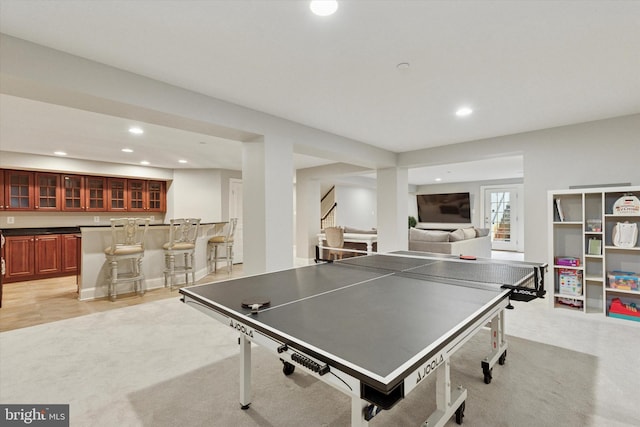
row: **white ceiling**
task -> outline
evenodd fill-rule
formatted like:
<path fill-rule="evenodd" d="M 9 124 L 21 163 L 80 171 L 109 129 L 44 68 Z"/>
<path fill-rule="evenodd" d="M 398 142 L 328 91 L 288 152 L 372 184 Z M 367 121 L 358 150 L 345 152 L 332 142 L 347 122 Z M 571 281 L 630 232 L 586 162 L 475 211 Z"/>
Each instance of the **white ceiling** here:
<path fill-rule="evenodd" d="M 558 126 L 640 112 L 640 1 L 341 1 L 337 14 L 322 18 L 310 14 L 307 1 L 166 1 L 0 0 L 0 31 L 4 33 L 357 140 L 395 152 L 407 151 Z M 53 150 L 56 142 L 69 144 L 65 150 L 75 157 L 92 156 L 102 160 L 130 162 L 143 154 L 154 165 L 166 167 L 176 159 L 175 146 L 193 145 L 194 157 L 186 167 L 222 167 L 235 169 L 241 152 L 238 144 L 207 136 L 150 125 L 142 143 L 123 132 L 129 124 L 119 119 L 1 96 L 0 125 L 2 150 Z M 205 165 L 203 152 L 221 146 L 220 166 Z M 106 150 L 126 144 L 139 143 L 133 156 Z M 319 165 L 323 160 L 296 156 L 296 167 Z M 463 104 L 474 108 L 474 114 L 463 119 L 452 114 Z M 409 179 L 415 183 L 427 183 L 443 171 L 433 171 L 432 175 Z M 407 70 L 396 67 L 401 61 L 411 64 Z M 495 171 L 495 167 L 482 164 L 480 170 Z M 486 174 L 471 179 L 494 179 Z M 451 177 L 457 165 L 448 165 Z M 48 113 L 32 114 L 45 107 Z"/>

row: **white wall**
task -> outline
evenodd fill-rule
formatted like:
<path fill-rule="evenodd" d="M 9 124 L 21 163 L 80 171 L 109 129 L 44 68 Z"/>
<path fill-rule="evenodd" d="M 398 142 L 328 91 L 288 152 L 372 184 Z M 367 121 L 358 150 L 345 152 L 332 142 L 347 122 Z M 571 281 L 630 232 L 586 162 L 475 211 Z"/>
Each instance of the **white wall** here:
<path fill-rule="evenodd" d="M 335 197 L 337 205 L 336 212 L 336 225 L 364 229 L 371 229 L 377 227 L 376 200 L 376 189 L 340 185 L 336 185 L 335 193 Z"/>
<path fill-rule="evenodd" d="M 172 201 L 171 206 L 171 215 L 169 208 L 167 213 L 169 217 L 178 218 L 188 217 L 195 218 L 201 218 L 202 222 L 213 222 L 222 220 L 222 203 L 221 192 L 222 182 L 221 175 L 219 170 L 197 170 L 185 169 L 174 171 L 174 179 L 169 187 L 168 192 Z"/>

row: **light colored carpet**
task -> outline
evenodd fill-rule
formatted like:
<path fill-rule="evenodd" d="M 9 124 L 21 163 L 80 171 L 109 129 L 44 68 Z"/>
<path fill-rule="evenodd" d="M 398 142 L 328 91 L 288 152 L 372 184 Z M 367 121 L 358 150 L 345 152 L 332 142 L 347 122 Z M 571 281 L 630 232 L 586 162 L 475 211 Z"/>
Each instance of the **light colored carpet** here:
<path fill-rule="evenodd" d="M 283 376 L 279 359 L 254 346 L 253 403 L 248 411 L 240 411 L 238 401 L 238 354 L 237 337 L 233 330 L 172 298 L 0 334 L 0 403 L 70 403 L 71 426 L 345 426 L 350 422 L 350 399 L 300 370 L 289 377 Z M 637 395 L 638 367 L 626 369 L 623 361 L 638 366 L 638 357 L 628 360 L 630 346 L 622 346 L 614 351 L 607 351 L 607 340 L 616 341 L 605 325 L 571 316 L 566 324 L 561 314 L 532 303 L 519 305 L 507 315 L 522 337 L 510 336 L 507 363 L 503 366 L 496 365 L 491 385 L 484 384 L 479 361 L 488 353 L 488 331 L 482 331 L 456 354 L 452 361 L 452 380 L 468 389 L 464 426 L 638 426 Z M 389 411 L 384 411 L 370 422 L 371 426 L 419 426 L 435 407 L 434 376 Z M 622 339 L 640 336 L 639 328 L 614 324 Z M 594 329 L 586 339 L 580 335 L 586 325 Z M 564 346 L 563 334 L 570 334 L 574 341 Z"/>

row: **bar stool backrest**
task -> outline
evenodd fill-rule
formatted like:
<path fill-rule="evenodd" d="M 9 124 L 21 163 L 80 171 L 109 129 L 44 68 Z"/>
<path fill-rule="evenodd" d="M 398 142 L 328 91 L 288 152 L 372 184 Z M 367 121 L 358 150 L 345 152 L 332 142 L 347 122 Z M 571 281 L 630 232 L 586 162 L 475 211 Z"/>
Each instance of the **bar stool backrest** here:
<path fill-rule="evenodd" d="M 226 240 L 227 242 L 231 242 L 233 241 L 234 235 L 236 228 L 238 219 L 236 218 L 231 218 L 228 223 Z"/>
<path fill-rule="evenodd" d="M 170 222 L 169 244 L 168 249 L 171 250 L 176 244 L 191 244 L 195 245 L 201 220 L 200 218 L 179 218 L 177 219 L 171 219 Z"/>
<path fill-rule="evenodd" d="M 115 254 L 118 249 L 122 249 L 124 247 L 135 247 L 144 251 L 146 233 L 150 222 L 150 218 L 113 218 L 110 220 L 111 224 L 111 230 L 112 244 L 110 247 L 111 254 Z"/>

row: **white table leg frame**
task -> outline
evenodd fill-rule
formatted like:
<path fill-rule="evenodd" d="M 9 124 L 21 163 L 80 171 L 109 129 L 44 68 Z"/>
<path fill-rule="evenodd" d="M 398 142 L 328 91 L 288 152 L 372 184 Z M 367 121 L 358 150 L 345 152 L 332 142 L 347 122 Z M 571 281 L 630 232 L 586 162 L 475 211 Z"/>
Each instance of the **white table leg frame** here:
<path fill-rule="evenodd" d="M 508 345 L 504 338 L 505 332 L 505 321 L 504 317 L 505 311 L 501 310 L 494 318 L 492 318 L 489 324 L 491 332 L 491 352 L 481 363 L 483 371 L 485 384 L 490 384 L 492 379 L 492 369 L 497 361 L 500 365 L 504 365 L 506 358 Z"/>
<path fill-rule="evenodd" d="M 423 425 L 423 427 L 442 427 L 455 414 L 457 423 L 461 425 L 464 414 L 467 390 L 461 386 L 451 389 L 450 368 L 450 356 L 461 347 L 480 329 L 488 322 L 491 328 L 491 337 L 492 353 L 481 362 L 487 383 L 486 371 L 489 371 L 489 382 L 492 368 L 496 361 L 503 365 L 506 355 L 507 344 L 504 339 L 504 303 L 473 324 L 466 333 L 451 343 L 432 359 L 427 361 L 404 379 L 404 394 L 408 394 L 431 372 L 436 371 L 436 400 L 437 408 Z M 248 409 L 251 403 L 251 346 L 253 342 L 275 354 L 284 364 L 283 372 L 287 375 L 293 373 L 297 356 L 305 354 L 290 349 L 285 345 L 224 314 L 208 308 L 196 302 L 193 306 L 239 332 L 240 360 L 240 405 L 242 409 Z M 330 376 L 309 370 L 304 371 L 351 397 L 352 401 L 351 426 L 367 427 L 371 419 L 380 412 L 381 408 L 363 399 L 360 381 L 342 371 L 332 367 Z M 186 298 L 185 302 L 192 302 Z"/>
<path fill-rule="evenodd" d="M 251 342 L 245 335 L 241 335 L 239 340 L 240 348 L 240 407 L 244 410 L 248 409 L 251 403 Z"/>
<path fill-rule="evenodd" d="M 462 420 L 464 416 L 465 402 L 467 395 L 467 390 L 461 386 L 459 386 L 453 390 L 451 389 L 450 368 L 450 360 L 448 359 L 438 367 L 436 371 L 436 400 L 437 408 L 422 425 L 422 427 L 440 427 L 445 425 L 455 413 L 457 423 L 462 425 Z"/>

